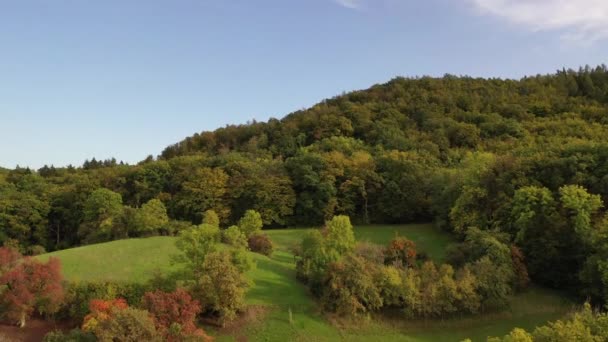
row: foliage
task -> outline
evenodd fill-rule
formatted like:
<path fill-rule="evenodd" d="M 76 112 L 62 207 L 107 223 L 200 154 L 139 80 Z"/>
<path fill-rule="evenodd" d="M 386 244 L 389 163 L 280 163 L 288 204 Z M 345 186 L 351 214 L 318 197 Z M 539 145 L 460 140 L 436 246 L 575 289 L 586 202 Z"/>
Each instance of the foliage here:
<path fill-rule="evenodd" d="M 605 313 L 594 312 L 587 302 L 580 311 L 575 313 L 570 319 L 564 321 L 559 320 L 537 328 L 531 334 L 520 328 L 516 328 L 509 334 L 502 338 L 489 338 L 487 342 L 517 342 L 538 341 L 542 342 L 557 341 L 589 341 L 587 342 L 605 341 L 608 337 L 608 315 Z"/>
<path fill-rule="evenodd" d="M 191 289 L 193 297 L 199 301 L 205 310 L 215 314 L 219 317 L 221 324 L 236 318 L 236 313 L 242 309 L 244 305 L 244 297 L 250 283 L 241 272 L 233 263 L 232 255 L 225 251 L 216 251 L 208 254 L 203 263 L 202 270 L 203 271 Z"/>
<path fill-rule="evenodd" d="M 325 240 L 327 248 L 341 255 L 350 252 L 354 249 L 356 243 L 354 234 L 353 227 L 348 216 L 340 215 L 342 216 L 336 216 L 326 223 L 324 230 Z"/>
<path fill-rule="evenodd" d="M 85 332 L 77 328 L 73 329 L 66 333 L 60 330 L 56 330 L 48 333 L 44 336 L 44 342 L 95 342 L 98 340 L 93 333 L 89 332 Z"/>
<path fill-rule="evenodd" d="M 135 224 L 134 224 L 136 232 L 141 235 L 152 235 L 156 234 L 166 227 L 169 222 L 165 205 L 159 199 L 152 199 L 146 203 L 137 211 L 136 216 Z"/>
<path fill-rule="evenodd" d="M 157 330 L 165 341 L 182 341 L 191 338 L 196 338 L 210 340 L 204 331 L 196 326 L 196 317 L 201 311 L 201 307 L 198 301 L 192 299 L 189 293 L 185 290 L 180 288 L 171 293 L 168 293 L 157 290 L 154 292 L 147 292 L 142 300 L 144 308 L 152 314 Z"/>
<path fill-rule="evenodd" d="M 253 234 L 249 236 L 248 241 L 248 246 L 251 251 L 262 254 L 268 256 L 272 255 L 273 249 L 273 244 L 271 239 L 266 234 L 262 234 L 258 233 L 259 234 Z"/>
<path fill-rule="evenodd" d="M 363 259 L 355 256 L 348 256 L 339 261 L 331 263 L 328 267 L 323 280 L 323 292 L 321 298 L 323 306 L 326 310 L 349 316 L 374 311 L 382 306 L 382 299 L 380 295 L 380 291 L 374 281 L 374 274 L 375 270 L 372 264 L 370 264 Z"/>
<path fill-rule="evenodd" d="M 384 262 L 388 265 L 398 265 L 401 267 L 412 267 L 415 265 L 417 254 L 416 250 L 416 246 L 414 242 L 404 237 L 397 236 L 391 241 L 387 247 L 384 252 Z"/>
<path fill-rule="evenodd" d="M 244 233 L 240 230 L 238 226 L 230 226 L 230 227 L 222 231 L 222 242 L 235 247 L 240 248 L 245 248 L 248 246 L 248 242 L 247 238 Z"/>
<path fill-rule="evenodd" d="M 193 274 L 189 278 L 199 280 L 203 272 L 203 266 L 206 256 L 216 250 L 220 235 L 220 231 L 218 227 L 205 224 L 201 225 L 181 232 L 175 243 L 181 253 L 175 257 L 176 262 L 184 264 L 187 272 Z"/>
<path fill-rule="evenodd" d="M 124 308 L 112 308 L 108 318 L 100 320 L 92 331 L 100 341 L 114 341 L 118 340 L 131 342 L 144 341 L 162 341 L 155 328 L 154 322 L 147 311 L 128 307 Z"/>
<path fill-rule="evenodd" d="M 252 235 L 260 232 L 263 226 L 263 222 L 260 214 L 253 210 L 247 210 L 244 215 L 239 221 L 238 226 L 243 233 L 248 239 Z"/>
<path fill-rule="evenodd" d="M 3 310 L 2 315 L 9 320 L 19 323 L 20 327 L 24 327 L 29 316 L 35 311 L 41 314 L 52 314 L 58 311 L 64 296 L 62 280 L 60 259 L 52 258 L 45 263 L 29 258 L 22 259 L 16 251 L 3 246 L 0 250 L 0 282 L 1 286 L 0 299 L 0 306 Z"/>
<path fill-rule="evenodd" d="M 208 210 L 203 213 L 203 218 L 202 222 L 205 224 L 217 227 L 219 227 L 220 223 L 220 221 L 219 217 L 215 211 L 211 210 Z"/>

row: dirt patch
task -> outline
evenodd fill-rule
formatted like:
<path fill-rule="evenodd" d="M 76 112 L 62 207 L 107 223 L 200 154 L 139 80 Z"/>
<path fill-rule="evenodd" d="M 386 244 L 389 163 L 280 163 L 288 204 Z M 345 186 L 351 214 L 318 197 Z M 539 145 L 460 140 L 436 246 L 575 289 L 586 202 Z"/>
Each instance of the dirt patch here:
<path fill-rule="evenodd" d="M 16 326 L 3 323 L 0 323 L 0 342 L 37 342 L 42 341 L 45 335 L 49 332 L 56 330 L 64 330 L 68 329 L 67 323 L 45 321 L 40 319 L 31 319 L 23 329 Z"/>

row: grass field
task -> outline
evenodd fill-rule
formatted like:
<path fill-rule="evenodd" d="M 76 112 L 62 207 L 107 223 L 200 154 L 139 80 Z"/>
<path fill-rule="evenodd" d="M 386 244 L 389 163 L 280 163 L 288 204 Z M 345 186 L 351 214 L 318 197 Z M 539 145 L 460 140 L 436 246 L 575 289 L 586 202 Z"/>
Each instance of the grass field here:
<path fill-rule="evenodd" d="M 308 293 L 306 287 L 296 281 L 293 256 L 290 252 L 290 247 L 299 241 L 308 229 L 266 230 L 278 249 L 270 258 L 256 254 L 257 268 L 248 274 L 255 282 L 255 286 L 248 291 L 247 300 L 250 305 L 267 308 L 259 321 L 253 321 L 232 332 L 218 335 L 219 341 L 231 341 L 243 336 L 248 337 L 250 341 L 334 341 L 338 340 L 359 341 L 459 341 L 469 336 L 475 341 L 485 341 L 486 336 L 504 335 L 515 326 L 529 328 L 560 317 L 570 309 L 571 305 L 557 294 L 543 289 L 534 288 L 514 298 L 509 311 L 496 314 L 439 321 L 410 321 L 398 319 L 384 320 L 373 319 L 355 324 L 330 324 L 327 318 L 318 312 L 317 305 Z M 41 257 L 56 256 L 62 260 L 64 274 L 67 279 L 84 281 L 92 280 L 136 281 L 141 282 L 147 280 L 155 270 L 168 271 L 173 269 L 170 255 L 177 252 L 172 237 L 153 237 L 152 238 L 124 240 L 82 247 L 51 253 Z M 356 227 L 357 240 L 385 244 L 396 234 L 408 237 L 418 245 L 419 250 L 425 251 L 436 260 L 443 259 L 445 247 L 450 241 L 450 237 L 428 225 L 416 225 Z M 289 310 L 294 320 L 289 321 Z"/>

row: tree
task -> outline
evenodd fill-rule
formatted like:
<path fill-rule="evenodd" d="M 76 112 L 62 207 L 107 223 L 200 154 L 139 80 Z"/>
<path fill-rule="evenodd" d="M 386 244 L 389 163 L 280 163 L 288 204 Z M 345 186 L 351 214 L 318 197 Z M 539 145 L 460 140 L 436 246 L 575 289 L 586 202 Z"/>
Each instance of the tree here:
<path fill-rule="evenodd" d="M 63 290 L 60 261 L 51 257 L 47 263 L 42 263 L 30 258 L 20 259 L 19 255 L 14 252 L 0 247 L 1 267 L 0 283 L 3 289 L 0 294 L 0 303 L 5 309 L 3 316 L 18 323 L 20 327 L 24 327 L 29 316 L 35 311 L 41 314 L 51 314 L 57 312 L 63 299 Z"/>
<path fill-rule="evenodd" d="M 198 226 L 182 231 L 176 241 L 176 247 L 182 252 L 174 258 L 176 262 L 185 264 L 184 268 L 188 274 L 188 278 L 196 282 L 200 280 L 204 270 L 204 264 L 206 257 L 217 249 L 217 244 L 219 240 L 220 232 L 218 227 L 211 226 L 206 224 Z"/>
<path fill-rule="evenodd" d="M 328 223 L 327 221 L 324 231 L 327 249 L 328 248 L 335 250 L 338 254 L 342 255 L 352 251 L 356 244 L 353 227 L 348 216 L 334 216 Z"/>
<path fill-rule="evenodd" d="M 260 214 L 253 210 L 247 210 L 244 215 L 239 221 L 238 225 L 240 230 L 248 237 L 261 231 L 263 226 L 263 222 Z"/>
<path fill-rule="evenodd" d="M 398 237 L 393 238 L 387 247 L 384 252 L 384 263 L 388 265 L 397 265 L 404 268 L 416 266 L 415 265 L 417 253 L 416 250 L 416 246 L 414 242 L 404 237 L 396 236 Z"/>
<path fill-rule="evenodd" d="M 248 240 L 244 233 L 240 230 L 238 226 L 232 226 L 222 231 L 222 242 L 235 247 L 240 248 L 247 248 L 248 244 Z"/>
<path fill-rule="evenodd" d="M 218 168 L 213 168 L 203 167 L 195 170 L 193 174 L 188 175 L 187 179 L 183 184 L 183 190 L 176 195 L 173 201 L 176 213 L 183 217 L 193 221 L 201 222 L 203 213 L 208 210 L 215 210 L 221 220 L 228 218 L 230 213 L 230 209 L 226 204 L 227 188 L 227 184 L 229 177 L 224 171 Z"/>
<path fill-rule="evenodd" d="M 163 341 L 157 332 L 152 318 L 148 311 L 128 307 L 123 309 L 113 309 L 107 319 L 100 320 L 93 331 L 99 340 L 104 342 L 117 341 L 133 342 L 146 341 Z"/>
<path fill-rule="evenodd" d="M 324 280 L 323 293 L 321 299 L 324 308 L 329 311 L 338 313 L 342 315 L 352 316 L 363 313 L 372 312 L 382 307 L 382 298 L 380 294 L 380 290 L 377 286 L 374 277 L 375 269 L 373 264 L 367 263 L 364 259 L 350 255 L 339 261 L 330 264 L 325 274 Z"/>
<path fill-rule="evenodd" d="M 243 308 L 245 294 L 250 284 L 238 268 L 233 263 L 233 259 L 230 253 L 226 251 L 216 251 L 208 254 L 203 263 L 202 272 L 199 279 L 191 289 L 194 298 L 200 301 L 201 305 L 208 311 L 217 315 L 222 324 L 235 318 L 237 312 Z"/>
<path fill-rule="evenodd" d="M 167 225 L 169 221 L 166 208 L 160 200 L 156 199 L 152 199 L 143 205 L 136 213 L 136 225 L 138 233 L 144 235 L 153 234 L 157 233 Z"/>
<path fill-rule="evenodd" d="M 89 243 L 114 239 L 121 236 L 120 225 L 120 221 L 123 211 L 122 196 L 119 194 L 108 189 L 101 188 L 94 191 L 88 198 L 84 204 L 83 213 L 84 214 L 83 221 L 78 232 L 85 242 Z"/>
<path fill-rule="evenodd" d="M 186 290 L 179 288 L 171 293 L 163 292 L 159 290 L 152 292 L 147 292 L 144 296 L 142 300 L 144 308 L 149 311 L 154 318 L 156 329 L 165 341 L 182 341 L 191 338 L 197 338 L 200 340 L 211 340 L 204 331 L 196 326 L 196 317 L 201 311 L 201 307 L 198 301 L 194 300 Z"/>
<path fill-rule="evenodd" d="M 217 227 L 219 227 L 220 223 L 220 220 L 216 212 L 212 210 L 208 210 L 204 212 L 203 217 L 203 223 L 206 224 Z"/>
<path fill-rule="evenodd" d="M 566 185 L 559 189 L 561 203 L 566 211 L 566 214 L 570 219 L 576 233 L 583 238 L 583 240 L 588 241 L 591 239 L 592 229 L 591 218 L 603 205 L 601 198 L 599 195 L 590 194 L 582 187 L 575 185 Z"/>

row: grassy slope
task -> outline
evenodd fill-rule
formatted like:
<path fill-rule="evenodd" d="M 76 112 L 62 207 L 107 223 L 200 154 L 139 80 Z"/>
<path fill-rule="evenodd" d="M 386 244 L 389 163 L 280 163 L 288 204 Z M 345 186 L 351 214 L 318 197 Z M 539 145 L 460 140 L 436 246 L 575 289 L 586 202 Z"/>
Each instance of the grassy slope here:
<path fill-rule="evenodd" d="M 220 336 L 219 340 L 232 340 L 240 335 L 247 336 L 254 341 L 332 341 L 344 339 L 352 341 L 457 341 L 470 336 L 476 341 L 483 341 L 487 335 L 502 335 L 515 326 L 530 328 L 563 315 L 569 308 L 569 304 L 561 300 L 558 295 L 541 289 L 533 289 L 527 293 L 514 298 L 510 312 L 479 317 L 425 322 L 409 322 L 402 320 L 387 322 L 369 321 L 361 326 L 339 329 L 332 325 L 317 311 L 317 306 L 303 285 L 296 281 L 293 258 L 288 249 L 300 240 L 307 229 L 267 230 L 278 248 L 271 258 L 254 254 L 258 267 L 248 275 L 255 281 L 255 285 L 248 293 L 248 304 L 269 306 L 271 309 L 261 322 L 250 324 L 245 328 L 231 335 Z M 83 280 L 145 281 L 155 269 L 165 270 L 172 269 L 170 255 L 176 253 L 172 237 L 154 237 L 153 238 L 125 240 L 71 249 L 49 254 L 61 258 L 65 275 L 68 279 Z M 443 259 L 445 245 L 451 241 L 449 237 L 427 225 L 408 225 L 404 226 L 369 226 L 356 228 L 357 239 L 384 244 L 397 233 L 406 236 L 416 242 L 420 250 L 426 251 L 433 259 Z M 293 314 L 293 326 L 289 322 L 289 309 Z"/>

